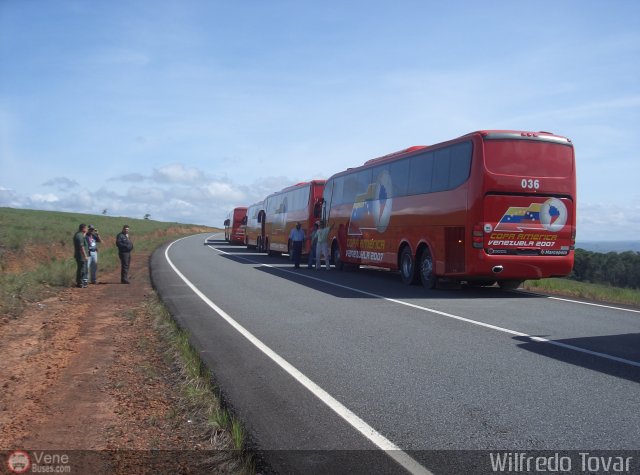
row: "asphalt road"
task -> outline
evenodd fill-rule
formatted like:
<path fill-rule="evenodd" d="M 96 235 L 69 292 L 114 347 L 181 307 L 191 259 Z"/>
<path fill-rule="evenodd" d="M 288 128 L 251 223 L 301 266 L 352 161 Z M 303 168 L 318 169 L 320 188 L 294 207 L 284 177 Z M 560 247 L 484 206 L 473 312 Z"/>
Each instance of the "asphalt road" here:
<path fill-rule="evenodd" d="M 574 474 L 581 468 L 593 468 L 590 457 L 631 457 L 629 470 L 640 470 L 640 437 L 640 311 L 544 297 L 520 291 L 504 292 L 496 288 L 441 288 L 430 292 L 403 284 L 396 273 L 371 269 L 343 272 L 294 269 L 287 257 L 269 257 L 203 234 L 182 239 L 155 252 L 150 263 L 154 285 L 174 316 L 188 332 L 223 392 L 224 398 L 243 422 L 256 449 L 268 465 L 264 469 L 282 473 L 491 473 L 493 457 L 500 455 L 518 465 L 518 453 L 567 456 Z"/>

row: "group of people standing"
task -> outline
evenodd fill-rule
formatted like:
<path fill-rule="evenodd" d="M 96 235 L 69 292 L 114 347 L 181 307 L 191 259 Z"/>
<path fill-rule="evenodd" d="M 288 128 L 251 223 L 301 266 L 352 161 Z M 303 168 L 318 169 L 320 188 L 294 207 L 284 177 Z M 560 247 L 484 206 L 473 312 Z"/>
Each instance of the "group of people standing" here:
<path fill-rule="evenodd" d="M 76 277 L 76 287 L 81 288 L 86 288 L 90 284 L 97 284 L 98 255 L 98 248 L 97 244 L 102 242 L 98 231 L 94 226 L 81 223 L 73 238 L 74 244 L 74 256 L 77 264 Z M 133 248 L 133 244 L 129 237 L 129 225 L 124 225 L 121 232 L 116 237 L 116 243 L 121 264 L 121 283 L 125 284 L 129 284 L 128 274 L 130 262 L 130 253 Z"/>
<path fill-rule="evenodd" d="M 316 221 L 314 224 L 309 236 L 306 236 L 305 232 L 301 227 L 301 222 L 297 223 L 294 229 L 292 229 L 289 238 L 292 243 L 292 258 L 294 262 L 294 268 L 300 268 L 301 255 L 305 240 L 311 240 L 311 248 L 308 257 L 308 268 L 311 269 L 314 261 L 316 270 L 320 270 L 320 264 L 322 257 L 324 257 L 327 270 L 330 270 L 330 257 L 328 249 L 327 238 L 332 226 L 326 227 L 325 222 Z"/>

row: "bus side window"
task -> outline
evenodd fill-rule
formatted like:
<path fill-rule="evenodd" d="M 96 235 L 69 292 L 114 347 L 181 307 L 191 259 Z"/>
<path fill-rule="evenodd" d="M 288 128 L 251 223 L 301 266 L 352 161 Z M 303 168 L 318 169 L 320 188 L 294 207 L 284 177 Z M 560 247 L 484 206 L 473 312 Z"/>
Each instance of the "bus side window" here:
<path fill-rule="evenodd" d="M 433 159 L 433 153 L 431 152 L 426 153 L 415 156 L 410 159 L 410 172 L 409 179 L 408 194 L 413 194 L 428 193 L 432 191 Z"/>
<path fill-rule="evenodd" d="M 472 148 L 472 142 L 465 142 L 452 147 L 450 159 L 449 189 L 454 189 L 466 182 L 470 175 L 470 171 Z"/>
<path fill-rule="evenodd" d="M 389 170 L 391 175 L 393 195 L 395 197 L 406 196 L 408 192 L 410 162 L 407 158 L 390 164 Z"/>
<path fill-rule="evenodd" d="M 335 205 L 339 205 L 344 203 L 343 195 L 344 181 L 344 176 L 336 178 L 333 184 L 332 196 L 330 202 L 332 207 Z"/>
<path fill-rule="evenodd" d="M 433 174 L 431 191 L 434 192 L 449 190 L 450 151 L 450 147 L 447 148 L 436 150 L 433 168 Z"/>

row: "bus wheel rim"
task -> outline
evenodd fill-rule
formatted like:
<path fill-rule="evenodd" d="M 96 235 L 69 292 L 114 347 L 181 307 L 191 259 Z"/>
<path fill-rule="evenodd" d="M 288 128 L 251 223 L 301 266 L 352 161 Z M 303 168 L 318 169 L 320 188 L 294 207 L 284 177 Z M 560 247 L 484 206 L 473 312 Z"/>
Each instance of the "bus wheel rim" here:
<path fill-rule="evenodd" d="M 426 255 L 423 259 L 421 269 L 422 274 L 423 278 L 427 279 L 431 278 L 433 272 L 433 268 L 431 256 L 430 255 Z"/>

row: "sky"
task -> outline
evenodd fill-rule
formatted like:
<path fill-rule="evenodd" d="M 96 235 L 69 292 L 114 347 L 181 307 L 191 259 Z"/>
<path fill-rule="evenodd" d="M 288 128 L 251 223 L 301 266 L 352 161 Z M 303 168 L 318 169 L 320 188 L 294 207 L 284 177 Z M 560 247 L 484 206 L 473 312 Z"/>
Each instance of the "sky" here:
<path fill-rule="evenodd" d="M 220 226 L 232 207 L 249 205 L 290 184 L 329 176 L 373 158 L 414 145 L 439 143 L 476 130 L 499 129 L 553 132 L 570 138 L 575 146 L 578 182 L 578 240 L 640 240 L 640 1 L 420 1 L 140 0 L 82 1 L 0 0 L 0 206 L 121 216 Z"/>

